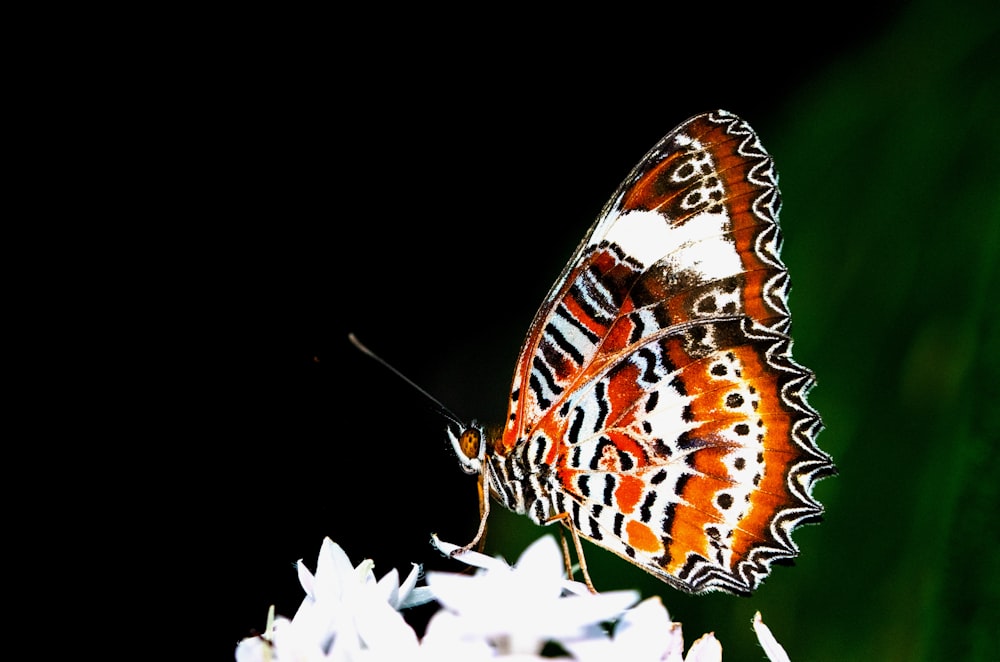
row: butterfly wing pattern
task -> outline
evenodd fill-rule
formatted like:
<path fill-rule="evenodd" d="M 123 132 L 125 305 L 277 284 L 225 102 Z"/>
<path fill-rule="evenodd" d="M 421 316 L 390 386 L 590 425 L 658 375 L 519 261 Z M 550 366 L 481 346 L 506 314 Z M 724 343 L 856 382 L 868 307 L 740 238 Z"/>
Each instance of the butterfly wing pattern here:
<path fill-rule="evenodd" d="M 532 323 L 516 365 L 507 417 L 502 431 L 491 439 L 450 434 L 461 461 L 482 457 L 475 467 L 489 494 L 509 508 L 545 525 L 558 515 L 581 536 L 639 566 L 680 590 L 693 593 L 717 590 L 748 595 L 768 575 L 772 562 L 798 555 L 790 532 L 801 523 L 819 520 L 823 507 L 811 496 L 815 481 L 836 471 L 830 457 L 814 444 L 822 422 L 804 398 L 815 377 L 791 358 L 788 273 L 780 259 L 779 194 L 773 162 L 750 127 L 733 114 L 721 110 L 692 117 L 666 135 L 631 172 L 604 209 L 553 286 Z"/>

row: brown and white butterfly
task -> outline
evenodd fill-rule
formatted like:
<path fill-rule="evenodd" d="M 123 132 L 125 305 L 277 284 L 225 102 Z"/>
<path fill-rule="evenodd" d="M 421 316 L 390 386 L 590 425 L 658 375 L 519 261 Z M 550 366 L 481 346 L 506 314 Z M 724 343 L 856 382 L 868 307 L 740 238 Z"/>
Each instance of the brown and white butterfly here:
<path fill-rule="evenodd" d="M 800 524 L 818 520 L 824 509 L 811 495 L 815 481 L 836 472 L 830 457 L 814 441 L 823 424 L 805 399 L 814 375 L 791 358 L 788 272 L 780 259 L 779 194 L 774 164 L 752 129 L 734 114 L 719 110 L 690 118 L 667 134 L 634 168 L 605 207 L 550 290 L 531 325 L 515 367 L 507 417 L 501 430 L 491 436 L 482 425 L 450 426 L 448 433 L 464 471 L 479 475 L 482 519 L 474 546 L 485 532 L 490 497 L 540 524 L 563 523 L 579 545 L 580 537 L 611 551 L 682 591 L 750 593 L 769 573 L 772 562 L 798 555 L 790 533 Z"/>

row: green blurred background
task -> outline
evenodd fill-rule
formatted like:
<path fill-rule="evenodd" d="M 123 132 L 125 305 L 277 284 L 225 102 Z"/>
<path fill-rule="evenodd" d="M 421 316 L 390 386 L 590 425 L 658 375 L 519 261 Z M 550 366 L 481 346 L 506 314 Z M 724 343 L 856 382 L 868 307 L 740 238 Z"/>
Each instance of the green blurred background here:
<path fill-rule="evenodd" d="M 228 157 L 246 177 L 231 190 L 239 212 L 270 218 L 264 230 L 240 226 L 240 213 L 220 239 L 235 266 L 219 288 L 227 330 L 209 350 L 225 359 L 215 377 L 197 379 L 225 404 L 204 404 L 221 416 L 213 430 L 222 450 L 209 465 L 232 481 L 226 497 L 205 499 L 200 512 L 228 526 L 200 542 L 223 549 L 227 623 L 222 650 L 263 622 L 268 603 L 290 616 L 302 597 L 290 564 L 300 557 L 312 564 L 325 534 L 342 544 L 355 561 L 373 557 L 377 574 L 420 561 L 432 569 L 459 569 L 428 549 L 429 532 L 464 544 L 477 526 L 474 483 L 461 473 L 442 434 L 443 424 L 414 393 L 346 344 L 349 330 L 464 417 L 501 421 L 514 360 L 535 308 L 601 206 L 630 168 L 661 135 L 690 115 L 721 106 L 748 119 L 776 160 L 783 197 L 784 259 L 791 272 L 794 356 L 819 377 L 809 399 L 827 425 L 818 443 L 834 457 L 841 475 L 819 482 L 814 494 L 827 508 L 826 522 L 796 532 L 801 554 L 794 567 L 778 567 L 752 598 L 682 595 L 608 553 L 586 544 L 592 577 L 600 590 L 634 587 L 661 598 L 690 641 L 711 630 L 722 641 L 725 660 L 762 659 L 749 623 L 757 609 L 794 660 L 1000 660 L 1000 339 L 1000 2 L 919 2 L 774 8 L 597 11 L 586 34 L 568 17 L 514 16 L 508 7 L 454 23 L 416 11 L 386 23 L 333 17 L 307 47 L 286 33 L 277 61 L 263 55 L 248 69 L 265 76 L 238 108 L 257 108 L 227 140 L 242 147 Z M 486 550 L 513 559 L 544 530 L 495 508 Z M 261 438 L 270 445 L 265 456 L 245 444 Z M 180 443 L 179 452 L 206 453 L 195 441 Z"/>

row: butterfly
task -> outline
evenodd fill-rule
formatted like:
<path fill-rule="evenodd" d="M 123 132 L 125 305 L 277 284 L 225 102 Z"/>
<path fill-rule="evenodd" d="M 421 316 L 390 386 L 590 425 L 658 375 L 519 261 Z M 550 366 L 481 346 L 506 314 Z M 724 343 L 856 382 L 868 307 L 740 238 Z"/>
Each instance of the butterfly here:
<path fill-rule="evenodd" d="M 664 136 L 638 163 L 608 202 L 549 291 L 531 325 L 516 363 L 506 421 L 495 433 L 478 424 L 450 423 L 447 432 L 463 471 L 478 475 L 481 521 L 470 548 L 482 542 L 492 499 L 542 525 L 560 522 L 571 533 L 587 586 L 594 590 L 583 557 L 580 538 L 607 549 L 683 592 L 723 591 L 749 595 L 769 573 L 772 563 L 799 554 L 790 534 L 798 525 L 820 520 L 824 508 L 811 495 L 816 480 L 837 473 L 830 456 L 815 445 L 822 419 L 804 399 L 815 377 L 791 358 L 788 272 L 780 259 L 779 194 L 773 160 L 748 124 L 729 112 L 719 110 L 691 117 Z"/>

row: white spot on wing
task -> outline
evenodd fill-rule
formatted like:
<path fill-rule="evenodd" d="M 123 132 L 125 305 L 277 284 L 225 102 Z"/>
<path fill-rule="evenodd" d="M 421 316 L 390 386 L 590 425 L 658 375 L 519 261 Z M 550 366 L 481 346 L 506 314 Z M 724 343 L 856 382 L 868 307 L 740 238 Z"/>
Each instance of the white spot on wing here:
<path fill-rule="evenodd" d="M 731 237 L 727 233 L 730 221 L 726 214 L 702 212 L 693 217 L 682 225 L 669 227 L 673 245 L 665 256 L 673 270 L 697 273 L 704 282 L 725 278 L 739 274 L 743 271 L 742 262 Z"/>
<path fill-rule="evenodd" d="M 698 423 L 690 423 L 683 420 L 682 414 L 685 406 L 691 402 L 691 398 L 680 394 L 672 388 L 660 388 L 656 407 L 652 411 L 645 414 L 644 418 L 651 426 L 651 436 L 663 439 L 671 445 L 684 433 L 696 427 Z"/>
<path fill-rule="evenodd" d="M 640 262 L 645 267 L 656 262 L 668 252 L 670 229 L 664 217 L 657 212 L 641 211 L 632 211 L 618 217 L 604 238 L 618 245 L 630 257 Z"/>
<path fill-rule="evenodd" d="M 701 149 L 700 142 L 692 139 L 691 137 L 686 134 L 681 133 L 676 135 L 674 140 L 676 145 L 680 147 L 686 147 L 690 145 L 693 145 L 695 149 Z"/>
<path fill-rule="evenodd" d="M 664 258 L 674 273 L 686 272 L 698 275 L 703 282 L 729 277 L 741 273 L 743 269 L 739 255 L 729 235 L 729 219 L 726 214 L 702 212 L 690 218 L 682 224 L 670 225 L 663 215 L 654 211 L 630 211 L 618 217 L 605 237 L 609 241 L 614 242 L 631 257 L 648 266 Z"/>

